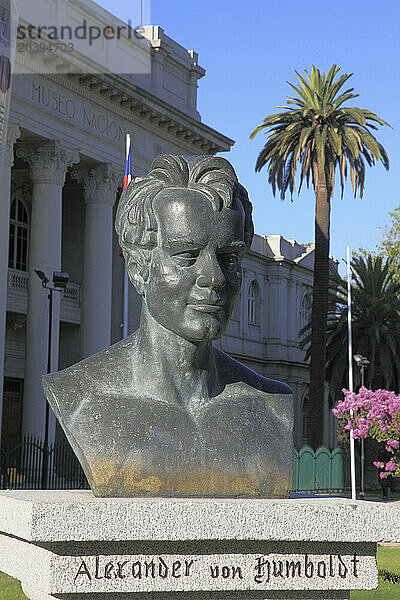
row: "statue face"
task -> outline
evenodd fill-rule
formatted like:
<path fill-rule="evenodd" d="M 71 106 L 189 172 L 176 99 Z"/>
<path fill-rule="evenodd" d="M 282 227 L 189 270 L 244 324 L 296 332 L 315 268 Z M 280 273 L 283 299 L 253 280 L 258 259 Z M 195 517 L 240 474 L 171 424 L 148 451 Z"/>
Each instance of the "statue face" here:
<path fill-rule="evenodd" d="M 167 329 L 190 341 L 196 342 L 216 339 L 225 332 L 241 284 L 241 258 L 246 249 L 244 242 L 244 211 L 239 201 L 236 210 L 223 208 L 221 212 L 215 211 L 210 201 L 198 191 L 169 189 L 162 192 L 155 199 L 153 209 L 158 222 L 158 246 L 153 250 L 148 279 L 144 287 L 145 301 L 152 317 Z"/>

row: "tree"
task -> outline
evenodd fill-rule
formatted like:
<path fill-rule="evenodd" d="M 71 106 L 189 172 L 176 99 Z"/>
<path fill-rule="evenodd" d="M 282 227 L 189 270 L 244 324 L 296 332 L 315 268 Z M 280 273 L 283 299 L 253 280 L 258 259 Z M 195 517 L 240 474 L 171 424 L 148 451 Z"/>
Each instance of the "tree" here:
<path fill-rule="evenodd" d="M 278 187 L 283 199 L 288 188 L 292 195 L 295 189 L 297 165 L 301 164 L 299 192 L 305 179 L 308 187 L 311 178 L 316 200 L 315 221 L 315 246 L 309 400 L 309 444 L 315 449 L 322 443 L 323 427 L 323 402 L 325 378 L 326 344 L 326 327 L 328 307 L 330 203 L 334 187 L 335 173 L 339 173 L 342 195 L 345 181 L 349 171 L 354 195 L 358 192 L 363 196 L 366 165 L 371 166 L 380 160 L 388 170 L 389 163 L 386 151 L 369 130 L 377 130 L 376 124 L 387 124 L 374 113 L 364 109 L 341 106 L 347 101 L 357 97 L 352 88 L 341 89 L 352 74 L 344 74 L 336 78 L 340 68 L 334 64 L 326 76 L 313 66 L 311 75 L 306 71 L 306 79 L 296 72 L 299 81 L 298 85 L 289 84 L 297 95 L 287 97 L 287 106 L 278 106 L 286 111 L 270 115 L 251 134 L 251 139 L 262 130 L 268 135 L 268 139 L 256 162 L 256 171 L 267 168 L 274 195 Z"/>
<path fill-rule="evenodd" d="M 389 215 L 391 218 L 391 225 L 382 236 L 382 238 L 378 246 L 378 254 L 392 259 L 393 268 L 395 272 L 395 276 L 400 282 L 400 207 L 393 210 Z"/>
<path fill-rule="evenodd" d="M 344 389 L 344 399 L 339 402 L 333 413 L 340 419 L 347 422 L 344 428 L 348 430 L 353 429 L 353 438 L 372 438 L 381 444 L 381 453 L 384 451 L 385 461 L 374 461 L 373 465 L 380 470 L 380 480 L 390 477 L 400 478 L 400 396 L 396 396 L 394 392 L 380 389 L 374 392 L 362 387 L 357 394 Z"/>
<path fill-rule="evenodd" d="M 366 385 L 371 389 L 386 389 L 400 392 L 400 362 L 398 358 L 400 351 L 400 281 L 396 280 L 391 258 L 385 260 L 380 256 L 374 257 L 354 256 L 351 262 L 353 281 L 351 286 L 352 294 L 352 333 L 354 354 L 361 354 L 369 359 L 370 363 L 367 370 Z M 347 281 L 337 276 L 335 289 L 330 292 L 327 329 L 327 350 L 326 375 L 330 385 L 331 398 L 337 400 L 343 387 L 348 387 L 348 342 L 347 319 Z M 354 370 L 356 388 L 360 385 L 358 368 Z M 302 343 L 307 345 L 307 336 Z"/>
<path fill-rule="evenodd" d="M 400 280 L 400 206 L 392 211 L 389 214 L 391 221 L 390 226 L 385 226 L 385 231 L 382 235 L 380 241 L 377 246 L 376 250 L 372 251 L 361 248 L 353 252 L 354 256 L 360 255 L 366 258 L 370 255 L 375 257 L 380 256 L 384 258 L 390 258 L 392 262 L 392 267 L 396 279 Z"/>

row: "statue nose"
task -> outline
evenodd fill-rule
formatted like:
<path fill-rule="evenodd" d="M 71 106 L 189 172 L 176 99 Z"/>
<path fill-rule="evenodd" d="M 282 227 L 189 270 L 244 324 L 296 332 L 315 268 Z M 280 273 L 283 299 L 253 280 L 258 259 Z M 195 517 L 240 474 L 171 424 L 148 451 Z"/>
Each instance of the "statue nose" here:
<path fill-rule="evenodd" d="M 218 260 L 216 256 L 210 256 L 208 260 L 202 261 L 201 271 L 197 278 L 196 283 L 199 287 L 211 287 L 215 289 L 219 289 L 225 286 L 226 282 L 226 279 Z"/>

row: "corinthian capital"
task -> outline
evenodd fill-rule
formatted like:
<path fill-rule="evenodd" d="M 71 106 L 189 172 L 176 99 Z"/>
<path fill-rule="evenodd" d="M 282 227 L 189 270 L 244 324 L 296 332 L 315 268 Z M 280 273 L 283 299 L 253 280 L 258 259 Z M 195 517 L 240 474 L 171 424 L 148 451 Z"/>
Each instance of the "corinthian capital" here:
<path fill-rule="evenodd" d="M 79 163 L 79 152 L 68 148 L 58 141 L 49 141 L 40 146 L 19 148 L 16 154 L 30 164 L 30 173 L 33 183 L 55 183 L 59 185 L 64 185 L 67 169 L 75 163 Z"/>
<path fill-rule="evenodd" d="M 72 177 L 79 180 L 83 186 L 84 197 L 85 203 L 107 204 L 112 206 L 115 202 L 118 188 L 122 183 L 122 174 L 115 169 L 108 163 L 104 163 L 87 170 L 73 171 Z"/>
<path fill-rule="evenodd" d="M 12 167 L 14 163 L 14 145 L 17 139 L 20 137 L 21 133 L 19 127 L 15 123 L 9 122 L 7 128 L 7 135 L 5 151 L 4 160 L 4 164 L 8 167 Z"/>

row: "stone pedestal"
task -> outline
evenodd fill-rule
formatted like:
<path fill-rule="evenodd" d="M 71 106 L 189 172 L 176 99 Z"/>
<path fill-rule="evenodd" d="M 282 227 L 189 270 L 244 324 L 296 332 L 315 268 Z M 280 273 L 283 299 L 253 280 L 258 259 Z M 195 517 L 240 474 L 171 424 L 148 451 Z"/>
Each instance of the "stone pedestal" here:
<path fill-rule="evenodd" d="M 78 600 L 89 594 L 92 599 L 162 598 L 166 591 L 171 598 L 208 600 L 234 597 L 239 599 L 347 599 L 350 589 L 372 589 L 377 586 L 378 576 L 375 555 L 377 541 L 400 541 L 400 509 L 388 505 L 339 499 L 283 500 L 128 498 L 94 498 L 90 491 L 0 491 L 0 570 L 20 580 L 25 592 L 31 600 L 58 598 Z"/>

